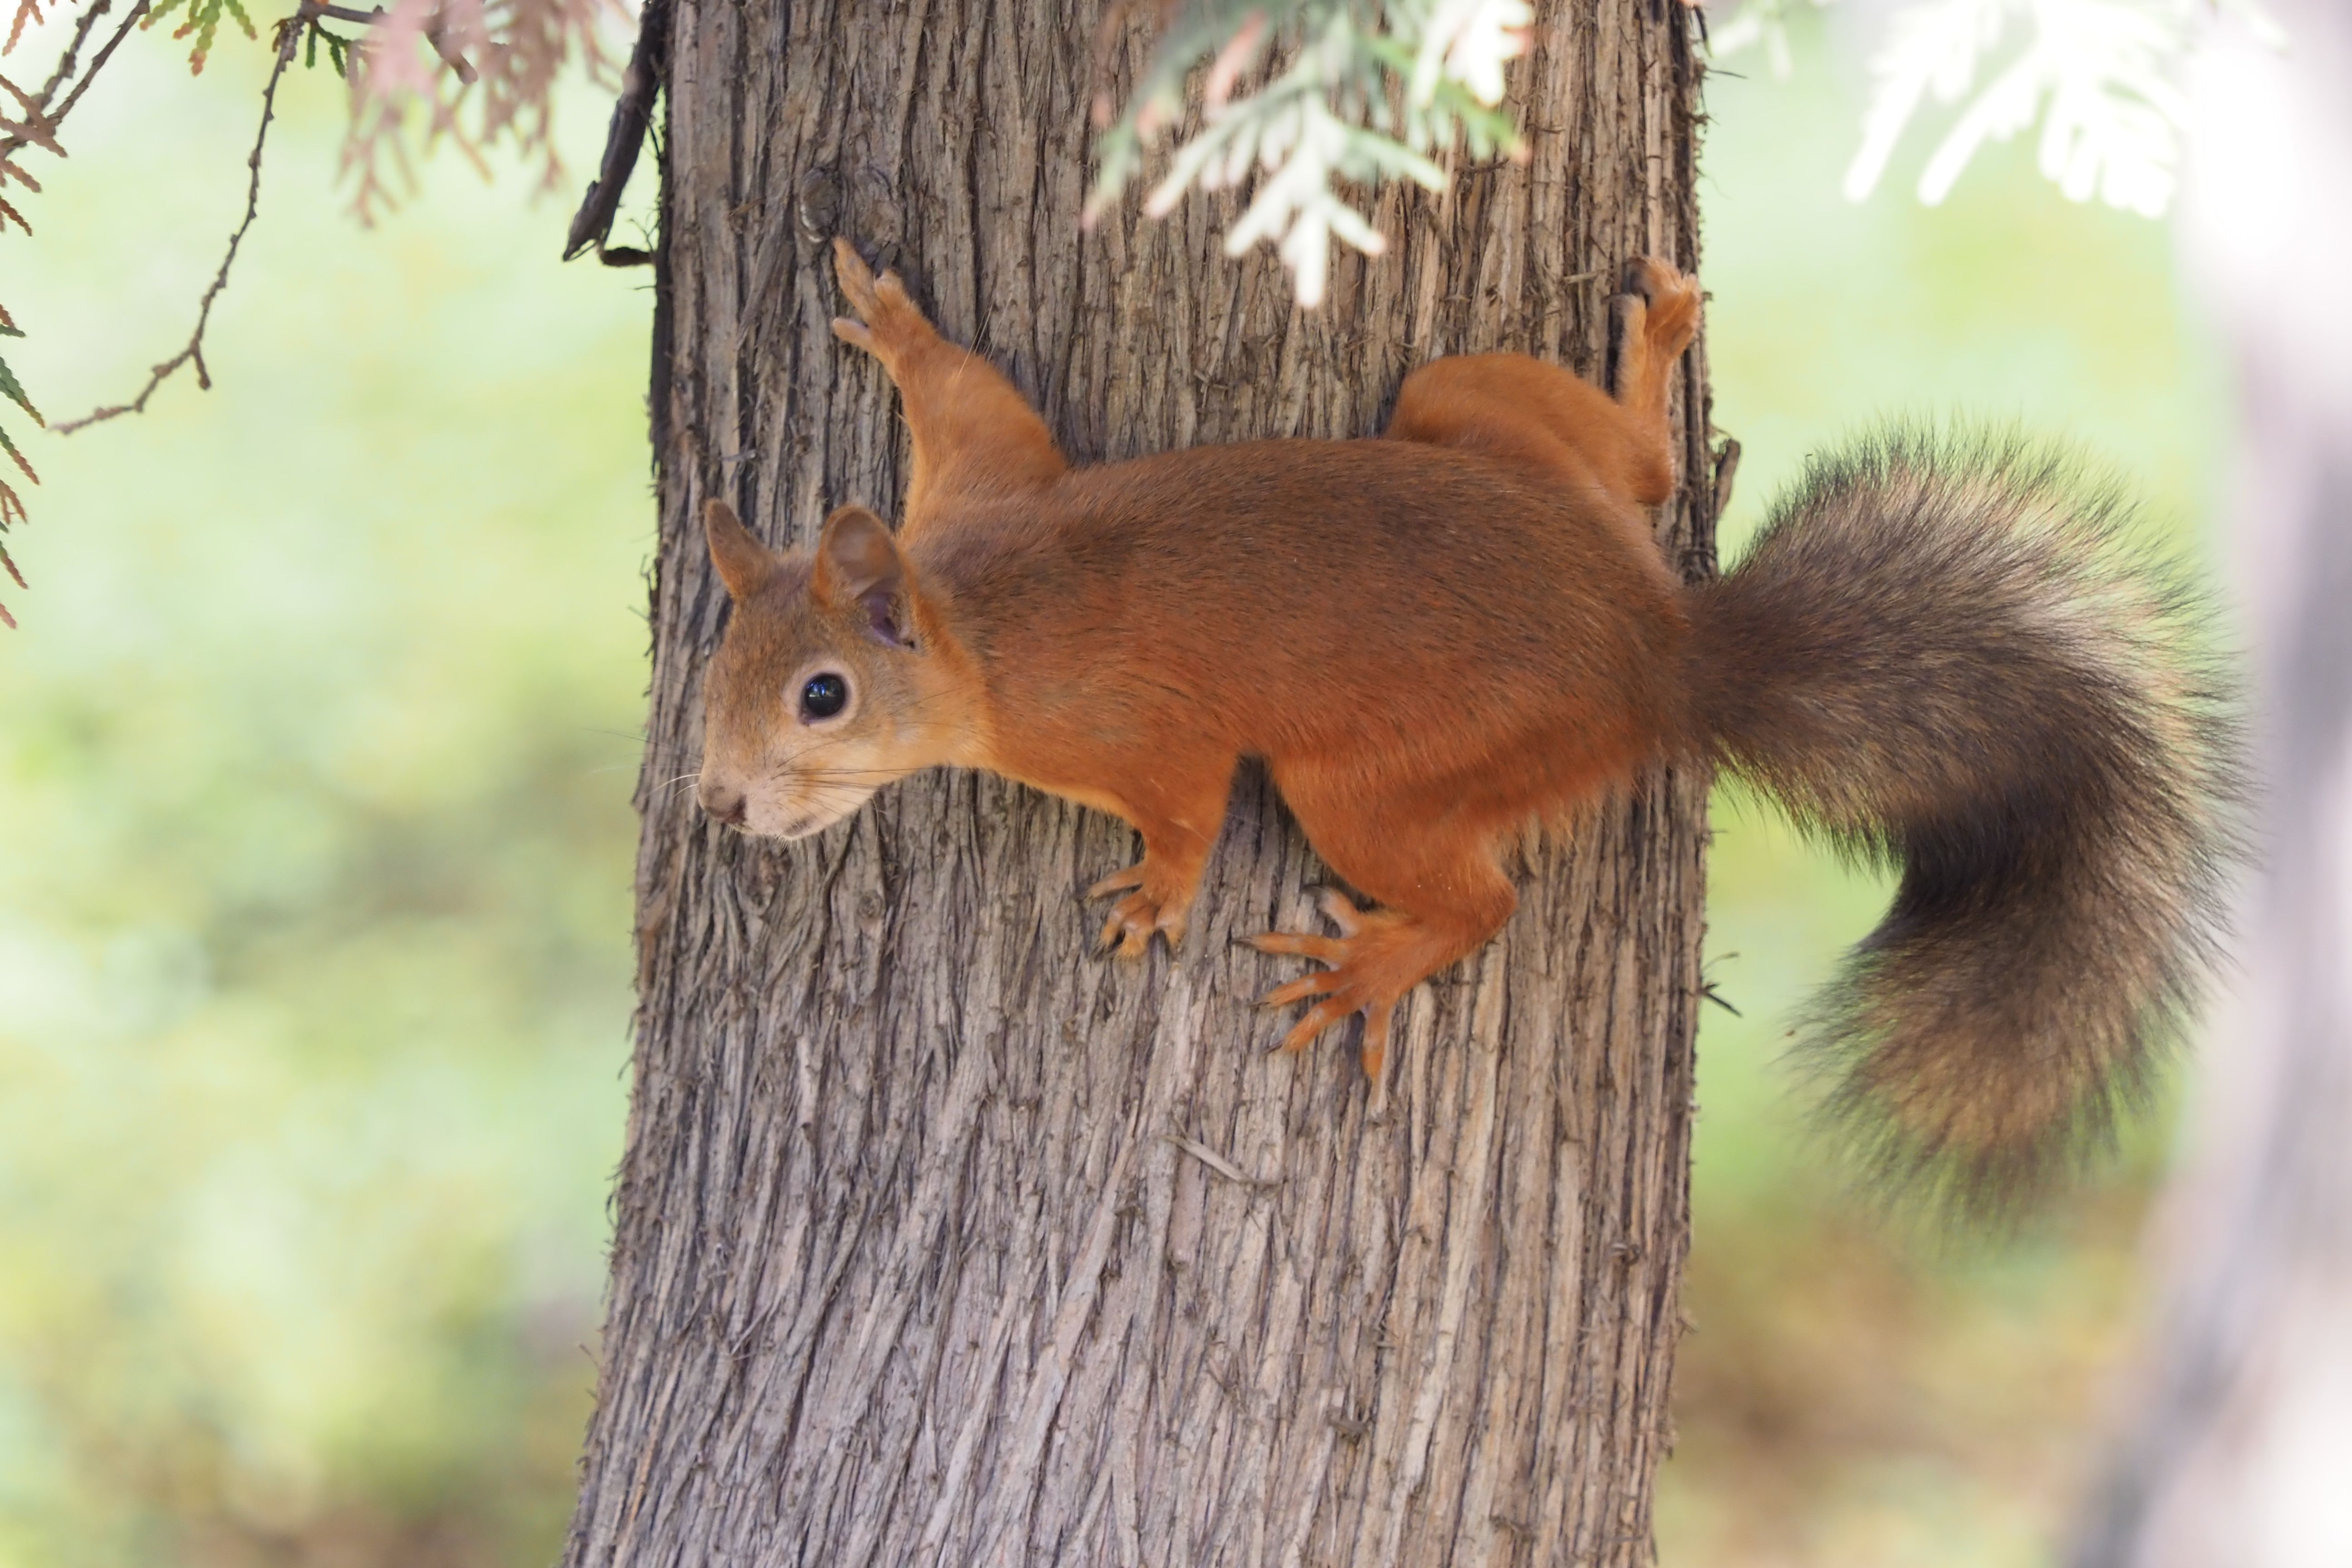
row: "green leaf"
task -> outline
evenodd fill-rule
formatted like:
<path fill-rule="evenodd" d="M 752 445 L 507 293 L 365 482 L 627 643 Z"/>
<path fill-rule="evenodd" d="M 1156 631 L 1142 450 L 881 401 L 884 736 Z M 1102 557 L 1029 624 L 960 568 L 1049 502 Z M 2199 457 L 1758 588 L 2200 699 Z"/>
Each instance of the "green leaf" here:
<path fill-rule="evenodd" d="M 14 374 L 4 360 L 0 360 L 0 395 L 5 395 L 21 407 L 39 425 L 46 426 L 46 420 L 30 400 Z M 11 331 L 10 335 L 21 337 L 23 332 Z M 5 441 L 5 434 L 0 434 L 0 441 Z"/>

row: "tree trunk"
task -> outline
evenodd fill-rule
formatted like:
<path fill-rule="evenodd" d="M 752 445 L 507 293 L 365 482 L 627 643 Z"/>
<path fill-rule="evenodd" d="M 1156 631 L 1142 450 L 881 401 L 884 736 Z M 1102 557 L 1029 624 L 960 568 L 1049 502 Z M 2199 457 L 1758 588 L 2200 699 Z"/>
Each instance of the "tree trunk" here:
<path fill-rule="evenodd" d="M 1299 313 L 1272 258 L 1223 258 L 1216 206 L 1196 199 L 1157 225 L 1125 208 L 1082 235 L 1093 17 L 966 0 L 896 6 L 678 0 L 673 23 L 653 410 L 660 481 L 652 707 L 638 878 L 641 1015 L 600 1380 L 567 1563 L 1627 1563 L 1645 1562 L 1678 1313 L 1700 934 L 1704 779 L 1664 775 L 1559 847 L 1530 850 L 1520 910 L 1502 937 L 1401 1009 L 1389 1115 L 1371 1122 L 1355 1055 L 1332 1039 L 1294 1059 L 1265 1055 L 1279 1028 L 1251 999 L 1298 967 L 1234 946 L 1268 925 L 1307 930 L 1323 870 L 1255 772 L 1242 779 L 1182 954 L 1126 964 L 1095 957 L 1078 889 L 1134 858 L 1118 822 L 986 777 L 913 779 L 814 841 L 761 845 L 711 825 L 670 781 L 699 758 L 699 678 L 725 614 L 696 521 L 704 497 L 724 495 L 772 541 L 805 544 L 832 504 L 900 497 L 907 447 L 883 373 L 827 332 L 842 306 L 817 242 L 838 229 L 899 267 L 944 331 L 1004 365 L 1081 462 L 1241 437 L 1371 433 L 1408 367 L 1442 353 L 1507 346 L 1597 372 L 1619 267 L 1646 250 L 1695 268 L 1696 66 L 1681 6 L 1638 0 L 1552 3 L 1514 86 L 1531 159 L 1467 171 L 1445 199 L 1388 193 L 1376 209 L 1390 254 L 1339 263 L 1323 310 Z M 1688 480 L 1660 519 L 1661 545 L 1694 574 L 1712 570 L 1711 487 Z M 1693 352 L 1680 390 L 1685 474 L 1705 476 L 1704 359 Z M 1132 35 L 1110 66 L 1124 81 L 1146 47 Z"/>
<path fill-rule="evenodd" d="M 2195 121 L 2180 232 L 2189 269 L 2231 344 L 2240 413 L 2227 530 L 2252 636 L 2261 812 L 2253 840 L 2263 864 L 2246 900 L 2232 999 L 2214 1027 L 2191 1108 L 2197 1146 L 2160 1205 L 2152 1251 L 2164 1312 L 2144 1383 L 2073 1554 L 2078 1568 L 2340 1568 L 2352 1562 L 2352 121 L 2343 97 L 2352 65 L 2352 16 L 2337 0 L 2285 0 L 2273 7 L 2289 42 L 2281 51 L 2224 16 L 2191 81 Z"/>

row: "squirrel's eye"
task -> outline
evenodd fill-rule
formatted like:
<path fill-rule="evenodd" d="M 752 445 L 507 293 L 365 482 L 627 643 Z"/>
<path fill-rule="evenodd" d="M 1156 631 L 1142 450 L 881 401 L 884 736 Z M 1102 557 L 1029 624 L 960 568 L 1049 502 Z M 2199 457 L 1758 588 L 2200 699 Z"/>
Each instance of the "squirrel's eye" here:
<path fill-rule="evenodd" d="M 803 720 L 824 720 L 838 715 L 846 705 L 849 694 L 846 681 L 838 674 L 825 673 L 810 678 L 804 684 L 800 694 L 800 710 Z"/>

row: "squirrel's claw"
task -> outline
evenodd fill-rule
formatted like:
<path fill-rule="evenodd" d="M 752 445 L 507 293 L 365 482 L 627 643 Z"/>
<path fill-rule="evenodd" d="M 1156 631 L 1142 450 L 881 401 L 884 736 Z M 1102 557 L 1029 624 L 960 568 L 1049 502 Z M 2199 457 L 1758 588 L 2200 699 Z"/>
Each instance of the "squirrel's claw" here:
<path fill-rule="evenodd" d="M 1324 1031 L 1341 1023 L 1358 1009 L 1356 1004 L 1345 995 L 1326 996 L 1309 1009 L 1273 1048 L 1269 1054 L 1295 1054 L 1301 1051 Z"/>
<path fill-rule="evenodd" d="M 1339 938 L 1275 931 L 1249 939 L 1250 945 L 1264 952 L 1307 957 L 1330 966 L 1273 988 L 1259 1000 L 1262 1006 L 1281 1006 L 1316 997 L 1321 998 L 1286 1032 L 1275 1050 L 1297 1053 L 1328 1029 L 1360 1011 L 1365 1020 L 1360 1057 L 1371 1085 L 1371 1109 L 1376 1114 L 1385 1107 L 1384 1070 L 1392 1010 L 1398 995 L 1378 983 L 1383 934 L 1394 930 L 1395 916 L 1370 916 L 1342 892 L 1327 889 L 1317 900 L 1323 914 L 1343 932 Z"/>
<path fill-rule="evenodd" d="M 1089 900 L 1139 888 L 1143 881 L 1144 867 L 1139 863 L 1098 880 L 1086 890 L 1082 896 L 1084 900 Z"/>
<path fill-rule="evenodd" d="M 1318 893 L 1317 900 L 1318 909 L 1340 931 L 1343 937 L 1352 938 L 1360 934 L 1364 925 L 1363 911 L 1344 893 L 1335 889 L 1325 888 Z"/>
<path fill-rule="evenodd" d="M 1098 951 L 1108 951 L 1116 943 L 1119 957 L 1139 958 L 1147 952 L 1152 934 L 1156 931 L 1166 936 L 1171 951 L 1180 944 L 1186 927 L 1182 913 L 1165 910 L 1148 895 L 1137 891 L 1121 900 L 1105 923 L 1098 942 Z"/>
<path fill-rule="evenodd" d="M 1146 921 L 1139 931 L 1129 909 L 1129 900 L 1123 900 L 1108 919 L 1098 936 L 1096 949 L 1098 953 L 1110 952 L 1115 948 L 1120 957 L 1140 957 L 1148 949 L 1150 926 Z"/>
<path fill-rule="evenodd" d="M 914 304 L 897 272 L 887 270 L 877 277 L 846 237 L 836 237 L 833 244 L 836 280 L 857 320 L 835 319 L 831 325 L 835 336 L 891 363 L 893 354 L 914 352 L 925 340 L 937 336 L 927 319 Z"/>
<path fill-rule="evenodd" d="M 1645 256 L 1631 259 L 1623 268 L 1622 293 L 1615 300 L 1624 331 L 1649 337 L 1649 353 L 1664 363 L 1677 359 L 1695 335 L 1703 295 L 1696 282 L 1664 258 Z"/>
<path fill-rule="evenodd" d="M 1323 914 L 1342 933 L 1337 938 L 1273 931 L 1245 940 L 1256 950 L 1272 954 L 1307 957 L 1336 967 L 1345 963 L 1350 951 L 1349 942 L 1364 930 L 1363 913 L 1344 892 L 1327 888 L 1318 894 L 1317 902 Z"/>
<path fill-rule="evenodd" d="M 1335 969 L 1310 973 L 1271 989 L 1259 998 L 1256 1005 L 1261 1007 L 1278 1007 L 1331 992 L 1343 982 Z"/>
<path fill-rule="evenodd" d="M 836 277 L 845 295 L 860 316 L 870 318 L 875 312 L 877 305 L 874 274 L 847 237 L 838 236 L 832 241 Z"/>
<path fill-rule="evenodd" d="M 1370 1087 L 1370 1111 L 1377 1116 L 1386 1109 L 1385 1064 L 1393 1004 L 1363 999 L 1348 991 L 1318 1001 L 1284 1037 L 1275 1048 L 1276 1053 L 1296 1054 L 1328 1029 L 1345 1021 L 1352 1013 L 1363 1012 L 1365 1022 L 1359 1056 Z M 1332 979 L 1333 973 L 1307 977 L 1312 980 Z M 1277 990 L 1292 991 L 1299 983 Z"/>
<path fill-rule="evenodd" d="M 1145 866 L 1139 864 L 1104 879 L 1088 889 L 1084 897 L 1089 900 L 1123 892 L 1128 894 L 1115 905 L 1098 937 L 1097 952 L 1105 952 L 1116 947 L 1119 956 L 1139 958 L 1147 953 L 1153 932 L 1164 934 L 1172 952 L 1181 942 L 1187 925 L 1183 910 L 1164 908 L 1159 900 L 1140 889 L 1145 878 Z"/>
<path fill-rule="evenodd" d="M 1300 933 L 1269 931 L 1244 940 L 1257 951 L 1275 955 L 1301 956 L 1335 966 L 1344 963 L 1349 951 L 1346 938 L 1330 938 Z"/>

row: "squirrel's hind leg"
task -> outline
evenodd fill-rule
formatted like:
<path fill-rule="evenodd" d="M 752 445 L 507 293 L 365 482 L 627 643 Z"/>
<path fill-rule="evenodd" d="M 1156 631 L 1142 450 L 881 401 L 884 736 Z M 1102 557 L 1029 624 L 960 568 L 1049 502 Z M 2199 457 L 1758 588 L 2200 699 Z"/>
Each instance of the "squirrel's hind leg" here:
<path fill-rule="evenodd" d="M 1622 293 L 1613 298 L 1610 372 L 1614 400 L 1626 415 L 1633 493 L 1645 505 L 1660 504 L 1673 494 L 1672 435 L 1668 416 L 1673 372 L 1696 333 L 1701 295 L 1697 283 L 1661 258 L 1643 257 L 1626 265 Z"/>
<path fill-rule="evenodd" d="M 1517 904 L 1516 894 L 1487 841 L 1477 836 L 1414 830 L 1403 826 L 1433 817 L 1402 801 L 1369 812 L 1346 798 L 1344 782 L 1326 798 L 1307 780 L 1276 767 L 1276 782 L 1308 837 L 1338 873 L 1384 907 L 1365 910 L 1339 893 L 1326 891 L 1320 907 L 1341 932 L 1336 937 L 1271 931 L 1252 940 L 1260 952 L 1309 957 L 1331 966 L 1273 989 L 1260 1005 L 1278 1007 L 1314 997 L 1315 1003 L 1287 1033 L 1277 1048 L 1295 1052 L 1355 1012 L 1366 1016 L 1360 1054 L 1377 1110 L 1385 1103 L 1384 1073 L 1392 1009 L 1419 983 L 1480 947 L 1500 929 Z"/>
<path fill-rule="evenodd" d="M 1562 368 L 1516 353 L 1460 355 L 1436 360 L 1413 371 L 1402 385 L 1384 437 L 1465 449 L 1550 470 L 1569 485 L 1592 484 L 1636 506 L 1655 506 L 1672 496 L 1675 480 L 1668 409 L 1674 366 L 1696 332 L 1700 295 L 1696 283 L 1663 261 L 1642 258 L 1625 268 L 1627 292 L 1615 298 L 1611 363 L 1613 395 Z"/>

